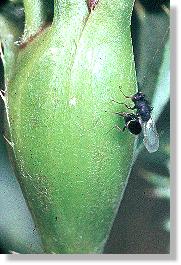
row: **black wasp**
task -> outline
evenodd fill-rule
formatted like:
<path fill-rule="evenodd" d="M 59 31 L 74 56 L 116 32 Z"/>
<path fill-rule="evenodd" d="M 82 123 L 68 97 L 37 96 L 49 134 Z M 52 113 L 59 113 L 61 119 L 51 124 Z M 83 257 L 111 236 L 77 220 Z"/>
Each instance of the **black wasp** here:
<path fill-rule="evenodd" d="M 152 107 L 150 105 L 144 94 L 142 92 L 138 92 L 132 96 L 126 96 L 123 94 L 126 98 L 130 98 L 133 101 L 134 105 L 133 107 L 129 107 L 125 104 L 124 103 L 120 103 L 120 104 L 124 104 L 127 108 L 132 110 L 136 109 L 136 114 L 132 113 L 120 112 L 115 113 L 117 114 L 123 117 L 124 117 L 125 123 L 125 127 L 124 125 L 123 131 L 127 128 L 131 133 L 137 135 L 141 133 L 142 130 L 143 132 L 144 137 L 143 142 L 147 150 L 151 153 L 157 151 L 159 147 L 159 137 L 156 128 L 155 124 L 151 116 Z"/>
<path fill-rule="evenodd" d="M 115 113 L 123 117 L 125 121 L 125 125 L 122 130 L 123 131 L 127 128 L 132 134 L 137 135 L 141 133 L 142 129 L 141 125 L 139 121 L 139 118 L 134 114 L 132 113 L 120 112 Z"/>

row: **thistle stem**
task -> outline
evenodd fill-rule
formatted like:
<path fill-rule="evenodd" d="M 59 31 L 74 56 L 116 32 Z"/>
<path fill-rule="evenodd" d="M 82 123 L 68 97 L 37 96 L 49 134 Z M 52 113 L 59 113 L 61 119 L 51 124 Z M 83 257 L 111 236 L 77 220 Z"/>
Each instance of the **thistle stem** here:
<path fill-rule="evenodd" d="M 39 0 L 24 0 L 25 18 L 25 28 L 23 37 L 23 41 L 25 41 L 31 36 L 36 34 L 42 26 L 47 20 L 47 11 L 48 9 L 44 7 L 51 3 L 49 2 L 51 1 Z"/>

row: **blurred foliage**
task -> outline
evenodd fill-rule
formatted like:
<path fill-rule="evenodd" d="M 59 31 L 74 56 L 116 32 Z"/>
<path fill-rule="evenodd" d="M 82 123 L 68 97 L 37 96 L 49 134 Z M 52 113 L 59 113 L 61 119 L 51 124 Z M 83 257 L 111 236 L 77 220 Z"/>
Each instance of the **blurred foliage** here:
<path fill-rule="evenodd" d="M 151 101 L 154 108 L 153 112 L 157 122 L 157 127 L 160 138 L 160 148 L 155 154 L 149 154 L 141 144 L 125 193 L 124 198 L 121 204 L 111 232 L 110 237 L 105 248 L 105 253 L 169 253 L 169 170 L 170 148 L 170 119 L 169 84 L 169 1 L 163 0 L 136 0 L 135 7 L 132 19 L 132 32 L 133 44 L 139 89 L 145 93 Z M 19 186 L 11 169 L 4 143 L 3 137 L 1 137 L 0 146 L 0 181 L 1 185 L 0 198 L 1 203 L 0 210 L 0 248 L 3 253 L 8 253 L 9 250 L 19 251 L 18 244 L 22 244 L 26 242 L 24 246 L 23 253 L 28 253 L 31 248 L 31 253 L 41 253 L 41 247 L 38 235 L 35 230 L 33 222 L 26 206 L 21 192 Z M 1 1 L 0 6 L 0 15 L 3 15 L 18 27 L 20 37 L 24 24 L 24 19 L 22 1 L 18 0 L 10 1 Z M 0 62 L 0 87 L 3 88 L 3 69 L 2 62 Z M 3 103 L 0 99 L 0 116 L 3 117 Z M 0 119 L 1 132 L 3 135 L 3 123 L 2 118 Z M 0 27 L 0 39 L 3 33 Z M 143 141 L 140 136 L 140 143 Z M 50 12 L 53 16 L 51 9 Z"/>
<path fill-rule="evenodd" d="M 0 14 L 7 18 L 8 20 L 12 22 L 22 31 L 24 27 L 24 24 L 22 22 L 24 19 L 24 14 L 23 10 L 22 1 L 18 0 L 20 1 L 15 0 L 13 1 L 7 1 L 3 0 L 5 1 L 1 1 L 0 6 Z"/>
<path fill-rule="evenodd" d="M 0 183 L 1 187 L 0 196 L 0 200 L 1 204 L 0 209 L 0 245 L 4 250 L 5 253 L 12 251 L 23 253 L 42 253 L 41 244 L 38 235 L 30 214 L 28 210 L 20 188 L 18 183 L 15 177 L 8 158 L 7 152 L 5 146 L 3 142 L 2 136 L 0 136 L 1 155 L 0 158 Z"/>

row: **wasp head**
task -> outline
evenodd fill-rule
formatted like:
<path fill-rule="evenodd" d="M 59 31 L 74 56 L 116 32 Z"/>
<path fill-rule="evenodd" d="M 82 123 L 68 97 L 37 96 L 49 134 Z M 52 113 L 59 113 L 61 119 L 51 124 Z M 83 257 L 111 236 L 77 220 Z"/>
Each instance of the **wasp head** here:
<path fill-rule="evenodd" d="M 133 98 L 131 98 L 133 102 L 138 102 L 136 101 L 143 100 L 145 98 L 145 94 L 141 92 L 137 92 L 136 94 L 131 97 Z"/>

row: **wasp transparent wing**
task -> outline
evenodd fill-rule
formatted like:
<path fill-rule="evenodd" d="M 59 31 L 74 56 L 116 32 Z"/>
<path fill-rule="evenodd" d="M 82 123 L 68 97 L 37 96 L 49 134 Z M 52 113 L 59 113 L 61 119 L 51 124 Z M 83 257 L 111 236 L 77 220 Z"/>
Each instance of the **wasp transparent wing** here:
<path fill-rule="evenodd" d="M 156 126 L 151 117 L 148 122 L 142 122 L 142 128 L 144 137 L 143 142 L 145 146 L 148 151 L 148 152 L 152 153 L 157 151 L 159 147 L 159 136 L 156 129 Z"/>

